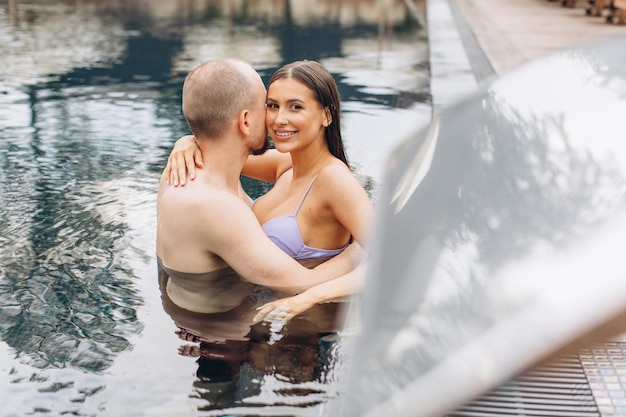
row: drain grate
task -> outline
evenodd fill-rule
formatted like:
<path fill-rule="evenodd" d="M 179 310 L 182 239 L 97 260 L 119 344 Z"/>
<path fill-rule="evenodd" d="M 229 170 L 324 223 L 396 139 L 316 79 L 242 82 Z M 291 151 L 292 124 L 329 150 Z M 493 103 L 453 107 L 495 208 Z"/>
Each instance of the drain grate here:
<path fill-rule="evenodd" d="M 598 344 L 589 349 L 585 349 L 578 351 L 581 364 L 584 369 L 595 400 L 599 409 L 601 417 L 626 417 L 626 343 L 622 342 L 606 342 L 608 343 Z"/>
<path fill-rule="evenodd" d="M 572 355 L 536 368 L 505 384 L 448 415 L 448 417 L 489 417 L 496 416 L 553 417 L 626 417 L 626 342 L 608 342 L 596 345 L 589 349 L 580 350 L 577 355 Z"/>

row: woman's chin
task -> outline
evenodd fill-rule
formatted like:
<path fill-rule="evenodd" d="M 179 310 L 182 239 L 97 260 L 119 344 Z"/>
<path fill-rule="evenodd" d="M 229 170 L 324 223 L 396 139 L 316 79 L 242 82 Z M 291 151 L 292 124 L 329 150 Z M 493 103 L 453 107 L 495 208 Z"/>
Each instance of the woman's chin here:
<path fill-rule="evenodd" d="M 292 146 L 291 146 L 287 143 L 278 141 L 274 139 L 272 139 L 275 149 L 279 152 L 284 153 L 288 153 L 292 150 Z"/>

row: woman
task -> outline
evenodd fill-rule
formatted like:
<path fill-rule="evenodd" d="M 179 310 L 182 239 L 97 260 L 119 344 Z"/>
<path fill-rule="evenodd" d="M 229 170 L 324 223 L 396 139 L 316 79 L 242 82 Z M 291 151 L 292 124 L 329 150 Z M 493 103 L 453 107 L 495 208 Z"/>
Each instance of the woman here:
<path fill-rule="evenodd" d="M 337 86 L 331 74 L 320 64 L 314 61 L 299 61 L 286 65 L 275 72 L 269 82 L 266 104 L 266 125 L 276 149 L 257 156 L 250 156 L 242 172 L 245 176 L 276 184 L 269 192 L 251 203 L 254 212 L 267 235 L 286 252 L 311 268 L 339 253 L 353 241 L 365 248 L 368 240 L 367 235 L 374 219 L 374 209 L 365 191 L 350 171 L 341 137 L 340 122 L 340 99 Z M 283 298 L 262 306 L 255 320 L 281 316 L 288 320 L 317 303 L 350 294 L 358 290 L 361 284 L 357 273 L 319 285 L 292 297 Z M 180 173 L 184 185 L 184 169 L 180 172 L 176 169 L 187 161 L 190 179 L 194 177 L 193 154 L 198 164 L 202 162 L 192 137 L 187 135 L 177 142 L 163 174 L 177 186 Z"/>

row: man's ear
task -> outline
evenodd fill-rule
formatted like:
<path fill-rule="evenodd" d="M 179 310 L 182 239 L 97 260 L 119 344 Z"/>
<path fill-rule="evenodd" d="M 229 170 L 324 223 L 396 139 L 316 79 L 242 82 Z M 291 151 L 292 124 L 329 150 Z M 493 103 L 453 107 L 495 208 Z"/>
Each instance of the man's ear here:
<path fill-rule="evenodd" d="M 329 107 L 324 108 L 325 116 L 323 123 L 324 127 L 327 127 L 331 125 L 332 123 L 332 115 L 330 111 Z"/>
<path fill-rule="evenodd" d="M 249 110 L 246 109 L 241 112 L 238 118 L 238 128 L 243 135 L 250 135 L 250 114 Z"/>

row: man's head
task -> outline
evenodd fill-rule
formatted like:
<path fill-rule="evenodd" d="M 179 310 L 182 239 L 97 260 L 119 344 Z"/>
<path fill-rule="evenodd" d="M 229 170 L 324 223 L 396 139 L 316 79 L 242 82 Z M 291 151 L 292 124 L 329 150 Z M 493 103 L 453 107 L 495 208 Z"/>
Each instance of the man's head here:
<path fill-rule="evenodd" d="M 187 76 L 183 87 L 182 102 L 183 113 L 192 132 L 198 140 L 219 140 L 237 127 L 240 133 L 247 136 L 250 151 L 254 153 L 266 150 L 269 144 L 267 137 L 265 125 L 265 102 L 266 90 L 258 73 L 249 65 L 241 61 L 233 59 L 218 59 L 205 62 L 194 69 Z"/>

